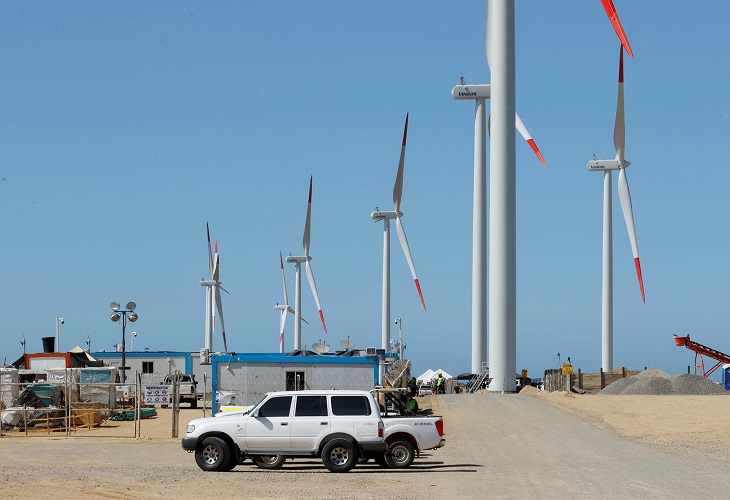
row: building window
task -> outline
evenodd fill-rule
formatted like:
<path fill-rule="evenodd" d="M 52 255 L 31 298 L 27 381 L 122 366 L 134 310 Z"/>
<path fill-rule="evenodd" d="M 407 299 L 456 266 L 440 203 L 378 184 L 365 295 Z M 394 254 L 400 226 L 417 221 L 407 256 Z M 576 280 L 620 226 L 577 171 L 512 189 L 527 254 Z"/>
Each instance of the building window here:
<path fill-rule="evenodd" d="M 154 373 L 153 365 L 153 361 L 143 361 L 142 364 L 142 373 L 145 374 L 150 373 Z"/>
<path fill-rule="evenodd" d="M 303 390 L 307 387 L 305 387 L 304 371 L 298 371 L 294 372 L 286 372 L 286 391 L 296 391 Z"/>

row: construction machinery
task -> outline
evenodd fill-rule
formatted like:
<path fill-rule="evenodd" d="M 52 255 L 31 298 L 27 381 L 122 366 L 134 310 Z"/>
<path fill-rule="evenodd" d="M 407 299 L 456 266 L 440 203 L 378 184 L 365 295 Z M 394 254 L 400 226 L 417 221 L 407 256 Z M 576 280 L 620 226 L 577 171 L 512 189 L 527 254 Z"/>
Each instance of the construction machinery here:
<path fill-rule="evenodd" d="M 695 352 L 695 361 L 694 363 L 695 375 L 699 375 L 699 370 L 701 370 L 701 375 L 705 378 L 709 377 L 720 365 L 730 363 L 730 355 L 721 352 L 690 340 L 690 335 L 682 337 L 675 335 L 675 346 L 683 346 Z M 705 369 L 704 356 L 717 361 L 717 363 L 708 370 Z"/>

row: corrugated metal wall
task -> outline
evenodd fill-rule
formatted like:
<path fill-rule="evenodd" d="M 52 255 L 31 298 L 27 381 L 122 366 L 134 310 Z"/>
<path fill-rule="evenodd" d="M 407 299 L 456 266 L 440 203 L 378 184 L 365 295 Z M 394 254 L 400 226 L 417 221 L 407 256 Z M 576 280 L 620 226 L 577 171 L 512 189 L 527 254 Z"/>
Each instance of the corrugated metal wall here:
<path fill-rule="evenodd" d="M 217 392 L 235 392 L 235 405 L 253 405 L 267 392 L 294 389 L 287 386 L 287 372 L 291 373 L 289 380 L 299 384 L 298 389 L 347 389 L 370 390 L 374 385 L 374 371 L 373 364 L 333 363 L 321 364 L 315 363 L 300 363 L 284 364 L 277 362 L 252 363 L 235 361 L 228 363 L 216 363 Z"/>

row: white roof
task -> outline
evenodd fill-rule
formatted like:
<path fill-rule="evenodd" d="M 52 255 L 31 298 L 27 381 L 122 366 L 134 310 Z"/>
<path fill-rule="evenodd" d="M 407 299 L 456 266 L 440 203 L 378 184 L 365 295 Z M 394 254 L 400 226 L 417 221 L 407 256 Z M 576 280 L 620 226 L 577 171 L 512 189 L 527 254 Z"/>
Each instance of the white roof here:
<path fill-rule="evenodd" d="M 430 369 L 429 369 L 421 375 L 422 376 L 417 377 L 417 382 L 421 383 L 425 382 L 429 382 L 437 377 L 439 372 L 442 374 L 445 379 L 449 379 L 454 378 L 444 370 L 439 369 L 435 371 Z"/>
<path fill-rule="evenodd" d="M 417 382 L 422 383 L 422 382 L 426 382 L 431 380 L 435 374 L 434 370 L 429 369 L 428 370 L 418 377 L 417 378 Z"/>

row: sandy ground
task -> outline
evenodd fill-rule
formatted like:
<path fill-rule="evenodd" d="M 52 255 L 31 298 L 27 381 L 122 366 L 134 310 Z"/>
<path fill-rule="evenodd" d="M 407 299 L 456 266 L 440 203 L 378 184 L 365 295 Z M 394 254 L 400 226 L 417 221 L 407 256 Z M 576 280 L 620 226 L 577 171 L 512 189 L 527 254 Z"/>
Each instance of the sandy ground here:
<path fill-rule="evenodd" d="M 724 497 L 730 489 L 727 450 L 730 443 L 730 396 L 617 396 L 555 394 L 480 394 L 428 396 L 420 399 L 421 406 L 445 417 L 447 446 L 421 455 L 408 470 L 384 470 L 369 461 L 346 474 L 328 473 L 317 459 L 289 461 L 280 471 L 264 471 L 246 462 L 229 473 L 205 473 L 196 466 L 193 456 L 181 449 L 179 440 L 158 439 L 35 437 L 3 437 L 0 442 L 0 494 L 4 499 L 51 498 L 197 498 L 203 496 L 233 498 L 349 498 L 353 499 L 496 498 L 685 498 L 698 495 Z"/>

